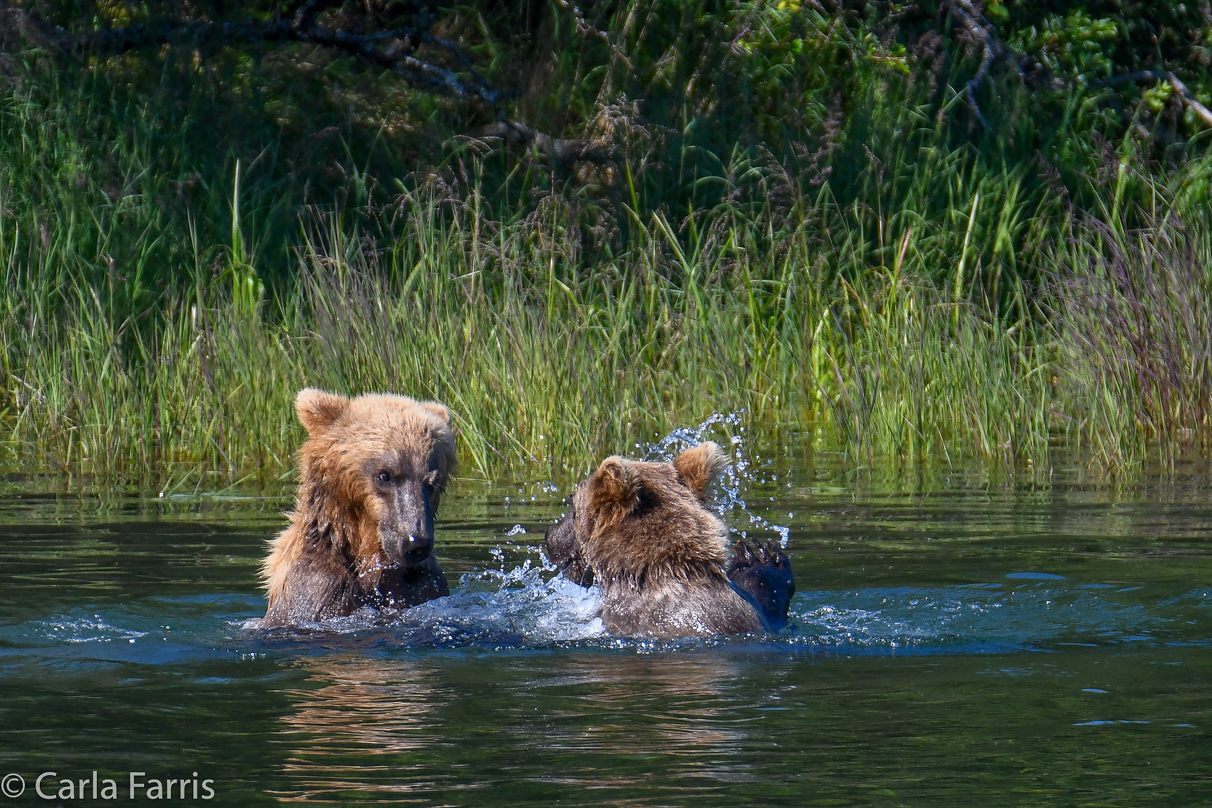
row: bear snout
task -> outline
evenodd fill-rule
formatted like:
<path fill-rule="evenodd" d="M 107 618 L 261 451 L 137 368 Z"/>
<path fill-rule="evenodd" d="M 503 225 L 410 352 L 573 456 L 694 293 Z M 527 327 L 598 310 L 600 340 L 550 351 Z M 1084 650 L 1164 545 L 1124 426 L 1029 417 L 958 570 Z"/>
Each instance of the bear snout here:
<path fill-rule="evenodd" d="M 573 516 L 569 514 L 551 526 L 545 533 L 545 543 L 547 555 L 550 561 L 561 569 L 562 576 L 579 585 L 587 587 L 592 586 L 594 579 L 593 571 L 585 565 L 576 549 L 576 536 Z"/>
<path fill-rule="evenodd" d="M 397 488 L 391 507 L 380 523 L 380 538 L 383 550 L 391 562 L 407 567 L 423 564 L 433 552 L 433 521 L 431 508 L 420 483 L 410 485 L 406 483 Z"/>
<path fill-rule="evenodd" d="M 381 545 L 385 554 L 392 563 L 405 567 L 416 566 L 425 562 L 433 552 L 433 541 L 432 534 L 420 536 L 407 534 L 396 530 L 383 530 L 381 527 L 380 534 Z"/>
<path fill-rule="evenodd" d="M 563 566 L 571 558 L 575 537 L 570 516 L 566 516 L 549 527 L 545 533 L 545 545 L 548 556 L 551 562 L 559 566 Z"/>
<path fill-rule="evenodd" d="M 422 563 L 428 559 L 432 553 L 433 547 L 433 542 L 432 538 L 409 537 L 403 556 L 402 563 L 406 566 L 416 566 Z"/>

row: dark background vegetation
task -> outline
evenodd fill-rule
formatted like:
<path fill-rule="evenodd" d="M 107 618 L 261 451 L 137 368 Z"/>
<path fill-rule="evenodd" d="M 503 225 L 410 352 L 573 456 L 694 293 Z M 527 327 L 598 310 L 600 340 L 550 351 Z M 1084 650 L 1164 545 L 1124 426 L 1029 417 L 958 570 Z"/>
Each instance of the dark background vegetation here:
<path fill-rule="evenodd" d="M 230 215 L 210 186 L 229 182 L 240 159 L 245 207 L 266 259 L 257 272 L 272 283 L 290 277 L 297 210 L 305 204 L 390 205 L 404 189 L 435 172 L 452 185 L 465 181 L 469 153 L 481 154 L 487 204 L 505 211 L 524 209 L 536 194 L 553 188 L 586 199 L 585 207 L 666 209 L 679 218 L 724 202 L 736 191 L 715 180 L 739 151 L 783 174 L 801 193 L 825 184 L 838 201 L 897 206 L 907 156 L 922 144 L 969 147 L 977 163 L 1026 166 L 1025 202 L 1042 193 L 1060 194 L 1083 209 L 1096 206 L 1100 188 L 1113 181 L 1118 154 L 1130 149 L 1157 172 L 1177 167 L 1190 157 L 1210 123 L 1189 102 L 1212 101 L 1212 13 L 1207 2 L 683 2 L 603 2 L 584 5 L 536 0 L 522 3 L 340 2 L 315 3 L 79 2 L 3 4 L 4 81 L 11 101 L 32 104 L 78 152 L 77 191 L 104 207 L 131 192 L 153 196 L 178 228 L 191 216 L 203 244 L 226 241 Z M 470 83 L 480 74 L 496 98 L 475 87 L 461 93 L 409 71 L 396 72 L 342 48 L 242 35 L 239 25 L 290 20 L 308 4 L 326 29 L 364 37 L 402 31 L 415 37 L 402 48 Z M 61 151 L 26 152 L 32 166 L 11 166 L 5 178 L 9 205 L 39 204 L 63 170 Z M 517 137 L 500 137 L 497 121 L 508 121 L 549 136 L 599 145 L 590 162 L 559 160 Z M 160 284 L 182 278 L 184 242 L 165 240 Z M 429 40 L 457 42 L 460 53 L 434 46 Z M 627 233 L 602 234 L 603 247 Z M 1176 93 L 1170 74 L 1188 91 Z M 232 30 L 197 27 L 227 23 Z"/>
<path fill-rule="evenodd" d="M 27 2 L 0 2 L 0 248 L 7 278 L 5 383 L 15 445 L 38 445 L 80 424 L 86 397 L 59 406 L 33 392 L 31 354 L 72 339 L 65 332 L 34 349 L 24 335 L 38 320 L 95 305 L 116 363 L 132 374 L 184 306 L 243 306 L 261 321 L 317 332 L 315 296 L 294 304 L 323 226 L 344 233 L 394 295 L 422 287 L 417 260 L 396 261 L 425 207 L 429 229 L 449 235 L 472 212 L 466 255 L 421 271 L 480 284 L 481 304 L 504 312 L 506 286 L 525 309 L 557 315 L 549 291 L 558 281 L 579 316 L 602 310 L 647 318 L 621 296 L 653 237 L 660 239 L 662 295 L 735 294 L 742 268 L 751 273 L 749 319 L 769 329 L 804 375 L 821 327 L 802 300 L 774 315 L 793 253 L 812 277 L 835 338 L 820 378 L 796 384 L 825 404 L 771 404 L 765 420 L 799 425 L 828 421 L 859 446 L 881 391 L 864 384 L 853 318 L 889 301 L 870 278 L 912 265 L 910 285 L 926 304 L 961 302 L 986 325 L 1020 341 L 1012 352 L 1053 382 L 1033 422 L 1039 442 L 1097 430 L 1090 403 L 1112 388 L 1132 447 L 1160 438 L 1199 445 L 1205 425 L 1209 355 L 1183 344 L 1203 323 L 1212 88 L 1212 5 L 1207 2 L 844 2 L 667 0 L 486 2 Z M 646 341 L 657 364 L 678 352 L 685 321 L 676 317 Z M 633 419 L 619 419 L 618 428 L 576 445 L 589 453 L 630 439 Z M 357 391 L 368 381 L 346 367 L 334 383 Z M 756 386 L 720 396 L 723 404 L 747 404 Z M 1065 400 L 1056 385 L 1077 375 L 1085 386 Z M 703 409 L 657 397 L 683 418 Z M 1134 456 L 1120 440 L 1104 460 Z M 271 462 L 253 455 L 228 467 Z M 296 381 L 314 376 L 300 359 Z M 1182 324 L 1156 321 L 1172 309 Z"/>

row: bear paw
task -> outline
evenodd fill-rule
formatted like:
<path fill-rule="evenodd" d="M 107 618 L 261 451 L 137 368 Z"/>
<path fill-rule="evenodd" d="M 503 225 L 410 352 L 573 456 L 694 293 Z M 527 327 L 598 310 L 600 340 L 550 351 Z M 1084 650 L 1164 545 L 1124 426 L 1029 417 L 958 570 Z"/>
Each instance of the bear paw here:
<path fill-rule="evenodd" d="M 727 574 L 731 582 L 750 597 L 760 608 L 773 630 L 778 631 L 786 624 L 789 605 L 796 588 L 789 559 L 785 552 L 775 544 L 752 540 L 752 545 L 744 539 L 735 542 L 733 559 Z"/>

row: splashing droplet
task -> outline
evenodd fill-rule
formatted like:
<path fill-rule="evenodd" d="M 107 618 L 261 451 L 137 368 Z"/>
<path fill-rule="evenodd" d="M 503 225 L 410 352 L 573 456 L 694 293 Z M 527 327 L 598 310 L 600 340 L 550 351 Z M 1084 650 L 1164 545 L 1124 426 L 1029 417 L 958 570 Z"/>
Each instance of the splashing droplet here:
<path fill-rule="evenodd" d="M 733 447 L 734 462 L 724 469 L 717 481 L 718 492 L 714 508 L 724 519 L 733 510 L 743 511 L 750 525 L 778 534 L 781 547 L 787 548 L 791 529 L 775 523 L 750 511 L 740 492 L 754 480 L 751 463 L 747 458 L 742 420 L 745 410 L 732 413 L 714 413 L 696 427 L 682 427 L 672 431 L 649 446 L 642 456 L 643 460 L 650 462 L 669 462 L 682 452 L 716 436 L 711 434 L 722 429 L 732 433 L 726 441 Z M 730 526 L 730 532 L 743 538 L 748 538 L 748 532 Z"/>

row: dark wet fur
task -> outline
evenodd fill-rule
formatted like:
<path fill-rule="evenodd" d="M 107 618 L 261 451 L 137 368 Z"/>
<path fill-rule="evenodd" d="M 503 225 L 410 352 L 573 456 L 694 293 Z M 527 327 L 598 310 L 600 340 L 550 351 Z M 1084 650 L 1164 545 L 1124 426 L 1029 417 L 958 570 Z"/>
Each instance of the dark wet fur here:
<path fill-rule="evenodd" d="M 348 564 L 330 554 L 315 553 L 303 556 L 294 566 L 287 577 L 284 596 L 273 602 L 262 622 L 262 626 L 292 625 L 317 622 L 336 617 L 346 616 L 364 606 L 397 609 L 418 605 L 433 599 L 449 595 L 448 583 L 437 559 L 431 556 L 423 564 L 413 567 L 383 570 L 374 586 L 364 587 Z"/>
<path fill-rule="evenodd" d="M 752 545 L 744 540 L 739 540 L 734 544 L 732 561 L 728 570 L 728 579 L 761 610 L 766 621 L 774 631 L 781 630 L 787 624 L 789 605 L 795 591 L 795 583 L 789 559 L 784 551 L 776 545 L 753 540 Z"/>

